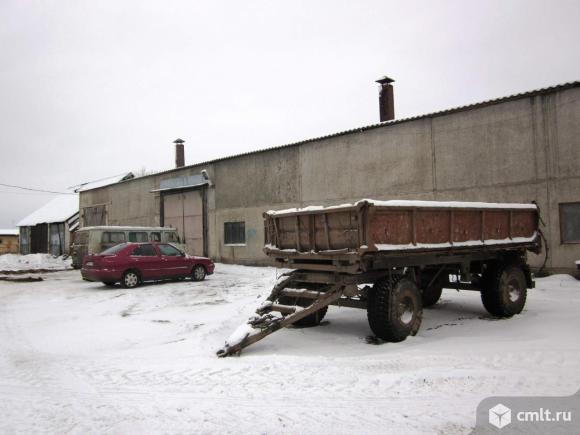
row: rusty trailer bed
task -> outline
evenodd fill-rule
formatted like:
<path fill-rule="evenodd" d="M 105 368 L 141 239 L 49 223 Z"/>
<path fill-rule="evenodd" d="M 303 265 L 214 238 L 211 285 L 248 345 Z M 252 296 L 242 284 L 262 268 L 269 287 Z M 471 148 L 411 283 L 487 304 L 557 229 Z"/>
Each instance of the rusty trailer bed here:
<path fill-rule="evenodd" d="M 433 263 L 433 254 L 437 254 L 442 263 L 450 260 L 444 256 L 474 255 L 483 257 L 499 250 L 528 250 L 539 253 L 540 248 L 538 208 L 533 204 L 485 203 L 461 202 L 415 201 L 386 201 L 362 200 L 354 204 L 328 207 L 310 207 L 278 211 L 265 212 L 265 253 L 290 267 L 321 270 L 335 270 L 340 267 L 344 272 L 355 272 L 373 267 L 382 262 L 395 265 L 398 258 L 404 258 L 399 263 L 408 263 L 410 257 L 420 258 L 429 256 L 428 263 Z"/>

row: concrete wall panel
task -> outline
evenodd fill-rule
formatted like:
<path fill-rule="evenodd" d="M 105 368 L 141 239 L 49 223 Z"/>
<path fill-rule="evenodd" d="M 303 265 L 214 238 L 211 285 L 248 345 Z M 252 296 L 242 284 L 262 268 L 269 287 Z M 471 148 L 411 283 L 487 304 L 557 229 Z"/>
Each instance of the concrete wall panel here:
<path fill-rule="evenodd" d="M 576 176 L 580 176 L 580 89 L 573 89 L 565 92 L 559 93 L 555 96 L 555 103 L 557 115 L 557 140 L 558 176 L 563 177 Z"/>
<path fill-rule="evenodd" d="M 300 147 L 300 154 L 302 185 L 302 202 L 307 203 L 351 197 L 360 199 L 371 196 L 387 196 L 408 193 L 424 192 L 432 189 L 432 168 L 430 134 L 430 120 L 420 120 L 384 128 L 374 129 L 339 137 L 326 139 Z"/>
<path fill-rule="evenodd" d="M 215 166 L 215 181 L 216 187 L 215 204 L 218 209 L 224 208 L 249 207 L 264 204 L 295 202 L 299 201 L 300 173 L 298 158 L 298 146 L 284 149 L 279 149 L 217 162 Z"/>
<path fill-rule="evenodd" d="M 533 120 L 530 99 L 523 99 L 433 118 L 433 137 L 435 153 L 437 189 L 443 190 L 469 187 L 494 185 L 498 183 L 518 183 L 532 181 L 536 178 L 534 147 Z"/>

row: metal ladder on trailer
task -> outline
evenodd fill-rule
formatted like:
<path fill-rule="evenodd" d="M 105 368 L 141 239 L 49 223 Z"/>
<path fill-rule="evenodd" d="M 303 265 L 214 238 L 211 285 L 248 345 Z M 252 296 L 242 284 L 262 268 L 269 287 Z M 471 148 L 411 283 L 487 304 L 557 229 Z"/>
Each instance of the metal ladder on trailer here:
<path fill-rule="evenodd" d="M 299 274 L 297 270 L 289 273 L 288 277 L 276 285 L 264 303 L 256 310 L 256 314 L 250 317 L 246 323 L 247 327 L 240 338 L 231 343 L 226 342 L 225 346 L 217 352 L 217 356 L 224 357 L 240 353 L 242 349 L 258 341 L 282 328 L 295 324 L 301 320 L 315 314 L 320 310 L 335 302 L 341 298 L 345 285 L 341 282 L 321 285 L 315 290 L 308 289 L 306 284 L 302 284 L 296 279 Z M 304 301 L 308 301 L 305 305 Z"/>

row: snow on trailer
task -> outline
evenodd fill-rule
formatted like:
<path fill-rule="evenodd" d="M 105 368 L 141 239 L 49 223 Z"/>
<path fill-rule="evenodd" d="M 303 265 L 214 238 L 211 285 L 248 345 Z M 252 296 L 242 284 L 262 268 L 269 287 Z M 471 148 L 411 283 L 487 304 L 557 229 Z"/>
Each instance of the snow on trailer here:
<path fill-rule="evenodd" d="M 253 316 L 228 339 L 217 356 L 231 355 L 281 328 L 291 325 L 314 326 L 320 323 L 330 304 L 366 309 L 370 328 L 377 338 L 398 343 L 419 330 L 422 317 L 422 308 L 434 305 L 438 300 L 444 287 L 480 291 L 483 304 L 490 314 L 499 317 L 510 317 L 521 312 L 525 304 L 527 288 L 535 286 L 526 259 L 526 251 L 540 253 L 541 247 L 540 215 L 536 204 L 417 201 L 380 201 L 364 199 L 356 203 L 325 207 L 317 206 L 264 213 L 265 235 L 265 253 L 276 260 L 280 266 L 296 270 L 286 274 Z"/>

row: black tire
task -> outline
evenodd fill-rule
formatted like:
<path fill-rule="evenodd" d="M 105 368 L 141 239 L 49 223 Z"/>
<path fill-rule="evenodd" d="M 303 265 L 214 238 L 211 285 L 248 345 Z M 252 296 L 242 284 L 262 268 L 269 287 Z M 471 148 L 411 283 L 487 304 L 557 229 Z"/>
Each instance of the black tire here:
<path fill-rule="evenodd" d="M 108 287 L 113 287 L 115 286 L 115 282 L 111 282 L 107 281 L 108 282 L 103 282 L 104 285 Z"/>
<path fill-rule="evenodd" d="M 390 342 L 400 342 L 410 335 L 415 335 L 419 329 L 422 318 L 422 304 L 421 293 L 415 283 L 410 279 L 399 276 L 380 280 L 375 283 L 369 293 L 367 309 L 367 315 L 370 328 L 377 337 Z"/>
<path fill-rule="evenodd" d="M 439 300 L 442 294 L 443 287 L 435 283 L 430 287 L 425 288 L 422 292 L 422 305 L 425 309 L 425 307 L 430 307 L 436 304 Z"/>
<path fill-rule="evenodd" d="M 140 278 L 139 273 L 134 270 L 129 270 L 124 273 L 122 278 L 121 285 L 125 288 L 134 288 L 138 286 L 141 282 Z"/>
<path fill-rule="evenodd" d="M 517 265 L 501 266 L 491 267 L 486 270 L 483 277 L 481 293 L 482 302 L 486 310 L 492 315 L 498 317 L 509 317 L 521 313 L 525 305 L 527 294 L 526 276 L 521 266 Z"/>
<path fill-rule="evenodd" d="M 198 264 L 193 268 L 191 276 L 192 276 L 192 280 L 197 281 L 202 281 L 205 279 L 206 275 L 206 271 L 204 267 L 204 266 Z"/>
<path fill-rule="evenodd" d="M 295 322 L 294 325 L 300 327 L 311 327 L 318 326 L 321 322 L 325 316 L 328 310 L 328 306 L 326 306 L 313 313 Z M 283 305 L 296 305 L 302 307 L 306 307 L 313 303 L 313 299 L 299 298 L 282 297 L 278 299 L 279 303 Z"/>

